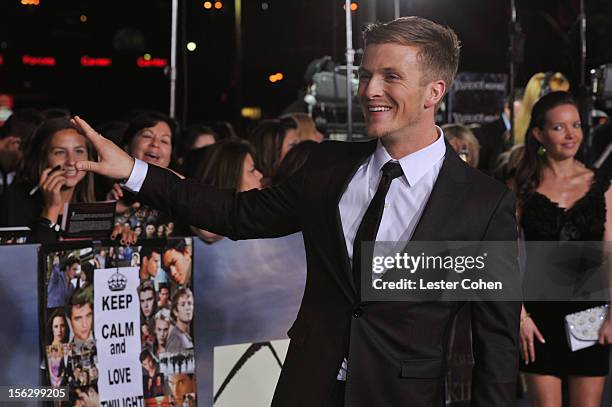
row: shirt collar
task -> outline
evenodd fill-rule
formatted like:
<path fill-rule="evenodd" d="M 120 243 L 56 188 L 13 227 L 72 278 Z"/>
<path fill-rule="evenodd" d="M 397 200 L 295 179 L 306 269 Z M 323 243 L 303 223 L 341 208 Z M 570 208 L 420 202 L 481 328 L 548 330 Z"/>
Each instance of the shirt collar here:
<path fill-rule="evenodd" d="M 398 160 L 394 160 L 386 150 L 380 139 L 378 140 L 376 149 L 372 157 L 371 165 L 372 170 L 371 174 L 376 178 L 376 184 L 380 176 L 380 171 L 384 165 L 390 160 L 399 162 L 403 171 L 405 180 L 407 181 L 409 186 L 414 186 L 427 172 L 433 168 L 435 164 L 445 156 L 446 148 L 443 131 L 440 127 L 436 126 L 438 137 L 436 141 L 425 147 Z"/>

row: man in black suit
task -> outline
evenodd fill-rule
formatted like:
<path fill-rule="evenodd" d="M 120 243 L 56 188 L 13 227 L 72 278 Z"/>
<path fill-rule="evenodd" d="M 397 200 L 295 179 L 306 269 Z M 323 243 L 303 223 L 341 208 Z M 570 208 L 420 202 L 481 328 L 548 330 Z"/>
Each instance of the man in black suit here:
<path fill-rule="evenodd" d="M 514 197 L 503 185 L 468 167 L 444 141 L 442 131 L 434 124 L 434 113 L 456 74 L 459 56 L 459 42 L 453 31 L 421 18 L 408 17 L 368 27 L 364 33 L 366 47 L 360 70 L 359 97 L 370 135 L 377 139 L 362 143 L 324 142 L 312 153 L 307 162 L 293 177 L 277 187 L 240 193 L 203 186 L 192 180 L 182 179 L 167 170 L 132 159 L 76 116 L 76 120 L 99 151 L 100 162 L 77 162 L 78 168 L 125 181 L 125 187 L 139 192 L 138 199 L 201 228 L 235 239 L 278 237 L 302 231 L 308 263 L 308 275 L 303 299 L 296 321 L 288 332 L 291 342 L 273 400 L 273 406 L 444 406 L 444 382 L 449 330 L 461 302 L 362 302 L 359 278 L 361 241 L 384 240 L 448 241 L 515 240 Z M 519 303 L 473 302 L 471 306 L 475 360 L 472 397 L 474 406 L 512 406 L 518 367 Z"/>

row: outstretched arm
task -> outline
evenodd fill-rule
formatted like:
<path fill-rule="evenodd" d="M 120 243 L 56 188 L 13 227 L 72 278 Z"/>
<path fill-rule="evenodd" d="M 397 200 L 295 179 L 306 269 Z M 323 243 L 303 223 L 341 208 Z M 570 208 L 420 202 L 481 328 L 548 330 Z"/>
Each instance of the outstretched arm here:
<path fill-rule="evenodd" d="M 148 204 L 169 214 L 173 218 L 180 219 L 193 226 L 236 239 L 276 237 L 293 233 L 301 230 L 301 203 L 300 194 L 304 170 L 299 171 L 286 182 L 279 186 L 263 190 L 254 190 L 238 193 L 233 190 L 210 187 L 190 179 L 182 179 L 170 170 L 136 161 L 124 151 L 91 128 L 86 122 L 77 116 L 73 119 L 97 150 L 99 158 L 98 162 L 81 161 L 76 164 L 77 169 L 94 172 L 113 179 L 133 181 L 132 172 L 146 174 L 143 182 L 135 182 L 138 186 L 138 200 Z"/>

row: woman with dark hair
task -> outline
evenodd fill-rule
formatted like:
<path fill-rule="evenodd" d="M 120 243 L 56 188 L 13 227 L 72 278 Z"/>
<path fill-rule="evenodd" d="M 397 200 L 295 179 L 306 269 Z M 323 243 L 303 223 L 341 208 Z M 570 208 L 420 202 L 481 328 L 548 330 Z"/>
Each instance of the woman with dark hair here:
<path fill-rule="evenodd" d="M 69 339 L 69 332 L 68 325 L 65 312 L 62 308 L 56 308 L 51 314 L 47 322 L 46 333 L 47 331 L 47 345 L 58 345 L 68 343 Z"/>
<path fill-rule="evenodd" d="M 278 169 L 271 182 L 271 185 L 277 185 L 289 178 L 294 174 L 305 164 L 310 154 L 317 146 L 318 142 L 311 140 L 304 140 L 290 150 L 281 162 Z"/>
<path fill-rule="evenodd" d="M 148 163 L 157 165 L 166 168 L 174 168 L 176 161 L 176 150 L 174 146 L 178 132 L 178 127 L 175 121 L 169 117 L 163 114 L 155 112 L 148 112 L 139 115 L 130 120 L 122 140 L 122 146 L 129 154 Z"/>
<path fill-rule="evenodd" d="M 254 159 L 255 150 L 248 142 L 241 140 L 227 140 L 210 147 L 210 152 L 207 159 L 200 168 L 196 178 L 205 184 L 219 188 L 223 188 L 234 189 L 239 192 L 261 187 L 261 181 L 262 175 L 255 166 Z"/>
<path fill-rule="evenodd" d="M 219 137 L 215 131 L 210 127 L 199 124 L 188 126 L 183 133 L 183 157 L 188 152 L 192 150 L 201 148 L 215 143 Z"/>
<path fill-rule="evenodd" d="M 262 188 L 262 175 L 258 170 L 255 165 L 253 157 L 255 153 L 254 149 L 248 142 L 238 139 L 230 139 L 207 147 L 208 150 L 206 159 L 197 170 L 195 178 L 205 184 L 219 188 L 233 189 L 239 192 Z M 190 230 L 207 243 L 213 243 L 223 238 L 215 234 L 192 226 Z"/>
<path fill-rule="evenodd" d="M 254 130 L 249 138 L 255 149 L 255 165 L 262 173 L 264 178 L 263 185 L 268 186 L 270 181 L 274 176 L 282 160 L 292 147 L 299 143 L 299 138 L 295 121 L 290 118 L 278 120 L 263 120 Z"/>
<path fill-rule="evenodd" d="M 150 164 L 154 164 L 166 168 L 176 168 L 176 151 L 174 147 L 178 133 L 178 127 L 174 120 L 163 114 L 154 112 L 146 112 L 138 115 L 129 121 L 121 143 L 123 147 L 132 157 L 137 158 Z M 138 223 L 137 212 L 144 210 L 139 203 L 135 201 L 133 194 L 126 194 L 118 184 L 114 184 L 111 191 L 107 193 L 107 199 L 117 199 L 117 216 L 114 223 L 122 224 L 129 223 L 134 226 Z M 165 224 L 171 220 L 164 214 L 152 209 L 152 216 L 148 223 L 154 224 L 156 231 L 160 224 Z M 184 227 L 174 234 L 181 234 L 186 231 Z M 148 233 L 144 237 L 150 237 Z"/>
<path fill-rule="evenodd" d="M 575 158 L 583 138 L 579 113 L 575 99 L 568 92 L 553 92 L 542 97 L 534 106 L 527 134 L 525 151 L 516 173 L 515 182 L 518 199 L 519 220 L 526 241 L 599 241 L 612 239 L 612 193 L 609 176 L 600 172 L 594 172 L 586 167 Z M 520 333 L 521 352 L 523 360 L 522 369 L 527 375 L 529 390 L 535 406 L 562 406 L 562 380 L 567 378 L 571 406 L 600 406 L 605 378 L 609 369 L 608 345 L 612 339 L 612 323 L 607 316 L 598 332 L 599 343 L 573 352 L 568 344 L 565 328 L 565 316 L 570 314 L 606 304 L 605 302 L 536 302 L 527 297 L 521 312 Z M 527 245 L 526 289 L 529 293 L 535 270 L 530 265 L 530 249 Z M 577 277 L 586 270 L 570 270 Z"/>
<path fill-rule="evenodd" d="M 23 167 L 16 180 L 3 196 L 0 205 L 0 226 L 29 226 L 32 230 L 31 240 L 37 242 L 52 242 L 58 239 L 59 228 L 57 227 L 64 210 L 64 204 L 75 202 L 95 202 L 93 176 L 83 171 L 78 171 L 75 165 L 77 161 L 94 158 L 95 154 L 90 142 L 69 119 L 61 117 L 44 121 L 36 130 L 25 154 Z"/>

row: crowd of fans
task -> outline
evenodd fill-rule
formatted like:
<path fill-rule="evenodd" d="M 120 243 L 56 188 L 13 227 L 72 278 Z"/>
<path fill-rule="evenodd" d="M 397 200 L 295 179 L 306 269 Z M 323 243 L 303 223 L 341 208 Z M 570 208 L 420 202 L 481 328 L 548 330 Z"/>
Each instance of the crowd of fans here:
<path fill-rule="evenodd" d="M 46 243 L 57 241 L 60 237 L 58 230 L 67 203 L 116 200 L 115 228 L 112 235 L 121 235 L 123 243 L 132 243 L 139 239 L 195 235 L 210 243 L 217 241 L 223 237 L 187 225 L 137 201 L 135 196 L 110 180 L 75 170 L 76 161 L 95 159 L 96 153 L 87 139 L 71 122 L 71 112 L 59 109 L 44 110 L 22 109 L 14 112 L 0 129 L 0 170 L 1 176 L 0 227 L 26 226 L 31 229 L 30 241 Z M 263 120 L 247 135 L 240 137 L 229 123 L 223 122 L 211 126 L 191 125 L 181 132 L 174 120 L 158 112 L 143 111 L 135 114 L 126 122 L 114 121 L 97 126 L 103 134 L 136 158 L 174 171 L 212 186 L 243 191 L 268 187 L 287 178 L 303 164 L 316 142 L 322 141 L 323 137 L 309 116 L 299 113 L 272 120 Z"/>
<path fill-rule="evenodd" d="M 508 102 L 497 121 L 480 125 L 454 123 L 441 126 L 447 142 L 469 166 L 475 167 L 505 183 L 518 196 L 517 219 L 525 240 L 609 240 L 610 231 L 605 231 L 607 191 L 611 180 L 605 163 L 610 143 L 610 124 L 602 117 L 594 134 L 602 133 L 595 142 L 604 153 L 598 163 L 604 170 L 591 170 L 580 161 L 580 146 L 584 139 L 577 101 L 568 93 L 569 83 L 561 73 L 538 73 L 531 78 L 519 99 Z M 71 112 L 59 109 L 44 110 L 22 109 L 16 111 L 0 129 L 0 226 L 27 226 L 31 228 L 31 241 L 44 243 L 57 241 L 60 235 L 55 225 L 60 223 L 67 203 L 116 200 L 115 235 L 122 234 L 122 242 L 134 242 L 139 239 L 194 235 L 209 244 L 222 240 L 223 236 L 188 225 L 138 201 L 136 196 L 122 189 L 119 184 L 75 169 L 76 161 L 95 159 L 96 153 L 88 140 L 70 120 Z M 95 126 L 101 133 L 134 157 L 165 168 L 208 185 L 238 192 L 272 187 L 291 179 L 302 167 L 310 154 L 324 138 L 309 115 L 298 113 L 261 121 L 247 134 L 238 134 L 229 123 L 221 122 L 211 126 L 191 125 L 181 131 L 174 120 L 159 112 L 138 112 L 125 121 L 113 121 Z M 551 384 L 537 379 L 542 372 L 594 377 L 593 381 L 582 383 L 596 393 L 603 387 L 597 380 L 608 372 L 608 347 L 596 347 L 579 355 L 568 351 L 563 336 L 547 325 L 547 320 L 558 320 L 574 309 L 526 301 L 521 315 L 521 342 L 524 372 L 534 373 L 529 386 L 537 397 L 559 393 L 550 389 Z M 141 291 L 168 290 L 154 263 L 155 253 L 141 252 L 144 277 L 149 275 L 147 264 L 152 265 L 150 286 Z M 48 318 L 53 336 L 48 339 L 50 344 L 60 344 L 65 335 L 66 315 L 59 313 Z M 149 332 L 142 332 L 150 341 L 155 352 L 171 343 L 159 344 Z M 509 103 L 514 103 L 514 134 L 511 134 Z M 184 285 L 190 275 L 171 275 Z M 126 261 L 133 255 L 131 251 L 121 254 Z M 163 317 L 159 325 L 169 325 L 168 317 Z M 87 275 L 83 274 L 83 286 L 88 283 Z M 572 184 L 564 185 L 568 177 L 572 177 Z M 57 291 L 57 297 L 71 294 Z M 66 273 L 72 273 L 69 264 Z M 592 399 L 601 399 L 600 393 Z"/>
<path fill-rule="evenodd" d="M 126 244 L 137 239 L 195 235 L 210 243 L 220 240 L 221 236 L 183 224 L 178 220 L 138 202 L 134 196 L 109 180 L 75 170 L 75 161 L 94 158 L 96 154 L 89 142 L 70 121 L 71 112 L 61 109 L 23 109 L 15 111 L 0 129 L 0 226 L 27 226 L 31 228 L 31 242 L 54 242 L 60 237 L 53 226 L 60 224 L 66 203 L 117 200 L 114 236 L 121 235 Z M 125 121 L 112 121 L 96 125 L 99 131 L 136 158 L 163 167 L 212 186 L 243 191 L 270 187 L 286 180 L 302 166 L 309 154 L 324 137 L 306 113 L 287 114 L 277 119 L 263 120 L 247 134 L 238 134 L 228 122 L 219 122 L 210 126 L 199 124 L 190 125 L 181 131 L 174 120 L 158 112 L 139 111 Z M 531 130 L 529 126 L 533 106 L 540 97 L 549 92 L 569 90 L 569 81 L 560 73 L 536 73 L 514 104 L 515 116 L 514 135 L 510 134 L 508 102 L 498 121 L 481 125 L 455 123 L 442 126 L 448 143 L 467 162 L 514 188 L 517 169 L 524 159 L 524 146 Z"/>

